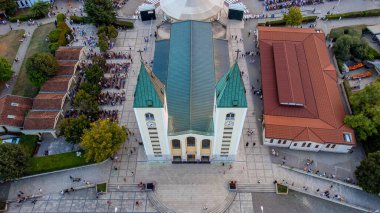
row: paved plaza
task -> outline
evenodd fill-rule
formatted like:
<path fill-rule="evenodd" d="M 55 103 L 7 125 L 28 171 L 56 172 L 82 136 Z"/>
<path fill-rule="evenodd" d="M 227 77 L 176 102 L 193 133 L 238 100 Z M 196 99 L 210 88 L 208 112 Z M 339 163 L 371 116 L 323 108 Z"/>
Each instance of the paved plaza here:
<path fill-rule="evenodd" d="M 238 63 L 243 75 L 243 80 L 247 93 L 248 108 L 236 162 L 228 163 L 223 166 L 221 162 L 213 162 L 209 164 L 179 164 L 148 162 L 141 143 L 141 138 L 133 109 L 133 97 L 140 66 L 140 56 L 136 51 L 147 49 L 142 54 L 143 61 L 148 64 L 153 60 L 154 46 L 154 34 L 157 24 L 161 23 L 161 19 L 151 22 L 135 21 L 135 29 L 120 31 L 112 51 L 117 52 L 121 51 L 131 53 L 133 62 L 128 73 L 127 81 L 123 90 L 126 94 L 126 101 L 121 106 L 104 107 L 108 109 L 119 109 L 119 117 L 120 125 L 126 126 L 131 133 L 129 137 L 117 154 L 117 159 L 113 161 L 109 160 L 100 164 L 19 180 L 11 184 L 8 197 L 11 200 L 15 199 L 19 190 L 31 195 L 36 193 L 40 187 L 44 196 L 38 198 L 35 205 L 28 201 L 20 204 L 11 202 L 8 212 L 115 212 L 115 208 L 120 212 L 157 212 L 145 193 L 131 188 L 141 181 L 145 182 L 152 181 L 157 184 L 156 195 L 167 207 L 179 212 L 201 212 L 206 207 L 210 209 L 222 204 L 228 194 L 227 183 L 231 180 L 236 180 L 240 183 L 253 184 L 272 184 L 273 180 L 295 182 L 294 187 L 301 188 L 306 185 L 311 188 L 303 193 L 290 191 L 289 196 L 282 196 L 271 193 L 238 193 L 227 212 L 261 212 L 260 207 L 264 206 L 264 212 L 357 212 L 356 210 L 314 197 L 309 196 L 304 193 L 318 195 L 315 190 L 329 188 L 331 182 L 287 170 L 277 166 L 278 160 L 270 156 L 270 147 L 262 146 L 261 123 L 262 102 L 259 97 L 253 94 L 250 87 L 260 88 L 260 65 L 258 56 L 253 57 L 254 63 L 250 63 L 251 58 L 239 58 Z M 343 177 L 351 175 L 359 160 L 353 160 L 352 155 L 341 155 L 338 162 L 331 162 L 335 158 L 325 153 L 309 153 L 285 150 L 279 151 L 289 159 L 288 163 L 300 168 L 306 158 L 314 158 L 317 166 L 328 172 L 339 174 Z M 252 20 L 245 23 L 227 20 L 226 39 L 230 40 L 229 45 L 230 65 L 235 61 L 237 51 L 256 51 L 252 36 L 248 37 L 249 30 L 256 28 L 258 21 Z M 353 188 L 334 183 L 331 191 L 346 198 L 346 202 L 367 208 L 380 209 L 380 199 Z M 108 182 L 110 192 L 97 198 L 94 188 L 83 189 L 62 196 L 59 192 L 63 189 L 84 186 L 84 183 L 73 184 L 68 176 L 80 177 L 93 183 Z M 334 27 L 363 23 L 374 24 L 380 22 L 380 17 L 337 21 L 317 22 L 317 27 L 321 27 L 327 34 Z M 262 13 L 262 2 L 255 0 L 243 0 L 253 14 Z M 118 14 L 127 15 L 134 11 L 141 1 L 129 1 Z M 341 4 L 336 11 L 349 11 L 356 10 L 354 0 L 347 0 L 347 4 Z M 365 9 L 379 8 L 379 1 L 365 0 L 361 6 Z M 325 14 L 336 2 L 315 6 Z M 27 47 L 25 43 L 26 47 L 20 45 L 19 54 L 21 63 Z M 360 159 L 362 152 L 355 153 L 355 159 Z M 130 61 L 126 59 L 108 60 L 118 62 Z M 83 29 L 94 30 L 92 26 L 82 26 Z M 0 25 L 0 35 L 7 30 Z M 253 130 L 254 134 L 248 137 L 247 130 Z M 231 39 L 231 35 L 238 36 L 237 40 Z M 149 41 L 144 43 L 144 37 L 148 37 Z M 82 44 L 80 39 L 74 46 Z M 166 33 L 160 37 L 167 37 Z"/>

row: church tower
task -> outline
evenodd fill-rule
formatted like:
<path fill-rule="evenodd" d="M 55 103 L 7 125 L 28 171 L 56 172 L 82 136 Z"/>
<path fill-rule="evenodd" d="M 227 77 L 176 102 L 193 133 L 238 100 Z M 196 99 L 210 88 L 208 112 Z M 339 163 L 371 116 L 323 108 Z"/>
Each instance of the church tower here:
<path fill-rule="evenodd" d="M 244 85 L 240 70 L 236 61 L 225 75 L 220 79 L 216 86 L 216 97 L 214 117 L 215 117 L 215 134 L 214 139 L 215 143 L 212 150 L 213 160 L 225 160 L 232 161 L 236 159 L 238 149 L 247 110 L 247 103 Z"/>
<path fill-rule="evenodd" d="M 156 161 L 171 160 L 170 150 L 167 143 L 167 125 L 168 119 L 166 105 L 165 87 L 150 69 L 145 66 L 141 61 L 141 65 L 134 96 L 134 101 L 133 106 L 136 118 L 139 128 L 147 157 L 149 161 Z"/>

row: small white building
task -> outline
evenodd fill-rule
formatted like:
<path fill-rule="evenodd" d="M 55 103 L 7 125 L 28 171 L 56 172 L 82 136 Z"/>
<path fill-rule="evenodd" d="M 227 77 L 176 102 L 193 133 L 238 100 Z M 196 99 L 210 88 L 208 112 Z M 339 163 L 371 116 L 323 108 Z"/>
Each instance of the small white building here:
<path fill-rule="evenodd" d="M 170 40 L 156 41 L 153 71 L 143 64 L 142 62 L 134 96 L 134 110 L 148 160 L 153 161 L 194 162 L 208 162 L 217 160 L 226 161 L 231 161 L 235 160 L 246 114 L 247 106 L 244 87 L 239 68 L 236 62 L 229 69 L 228 46 L 227 40 L 213 39 L 211 23 L 192 21 L 176 22 L 172 25 Z"/>
<path fill-rule="evenodd" d="M 25 8 L 32 7 L 35 3 L 40 1 L 54 3 L 54 0 L 16 0 L 16 2 L 19 8 Z"/>

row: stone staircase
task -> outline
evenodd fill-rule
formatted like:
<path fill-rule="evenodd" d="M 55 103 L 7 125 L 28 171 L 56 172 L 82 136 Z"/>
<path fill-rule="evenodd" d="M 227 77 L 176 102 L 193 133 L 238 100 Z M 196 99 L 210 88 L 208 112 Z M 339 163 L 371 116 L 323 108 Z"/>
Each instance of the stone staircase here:
<path fill-rule="evenodd" d="M 138 187 L 137 184 L 108 184 L 108 192 L 120 191 L 123 192 L 138 192 L 136 191 L 140 192 L 141 190 L 142 189 Z"/>
<path fill-rule="evenodd" d="M 242 193 L 260 192 L 269 193 L 274 193 L 276 192 L 275 185 L 273 184 L 237 184 L 237 192 Z"/>
<path fill-rule="evenodd" d="M 225 199 L 221 205 L 218 205 L 212 209 L 206 212 L 211 213 L 222 213 L 226 212 L 233 202 L 237 194 L 237 192 L 235 191 L 230 191 Z"/>
<path fill-rule="evenodd" d="M 155 191 L 147 191 L 148 198 L 151 203 L 155 208 L 158 212 L 163 213 L 174 213 L 176 212 L 170 209 L 166 206 L 159 200 L 157 196 L 154 192 Z"/>

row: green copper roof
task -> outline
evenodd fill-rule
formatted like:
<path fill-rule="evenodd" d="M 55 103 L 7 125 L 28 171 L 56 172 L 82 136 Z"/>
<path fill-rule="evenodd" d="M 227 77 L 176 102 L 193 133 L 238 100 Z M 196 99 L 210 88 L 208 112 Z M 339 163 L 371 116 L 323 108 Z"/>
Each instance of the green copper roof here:
<path fill-rule="evenodd" d="M 160 81 L 154 74 L 150 69 L 146 68 L 142 61 L 136 87 L 134 97 L 134 102 L 133 107 L 136 108 L 150 108 L 148 107 L 162 108 L 164 101 L 164 85 Z"/>
<path fill-rule="evenodd" d="M 170 46 L 166 85 L 167 105 L 169 117 L 169 125 L 168 129 L 170 135 L 194 132 L 205 135 L 209 135 L 213 134 L 212 124 L 215 89 L 215 75 L 213 47 L 212 28 L 212 23 L 192 21 L 176 22 L 171 26 Z"/>
<path fill-rule="evenodd" d="M 217 102 L 217 107 L 233 107 L 246 108 L 247 104 L 244 85 L 241 77 L 241 73 L 237 63 L 235 62 L 229 70 L 219 81 L 216 86 Z"/>

